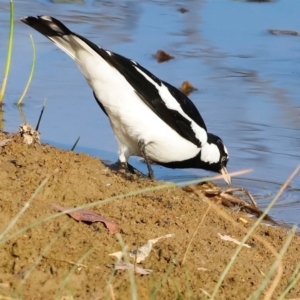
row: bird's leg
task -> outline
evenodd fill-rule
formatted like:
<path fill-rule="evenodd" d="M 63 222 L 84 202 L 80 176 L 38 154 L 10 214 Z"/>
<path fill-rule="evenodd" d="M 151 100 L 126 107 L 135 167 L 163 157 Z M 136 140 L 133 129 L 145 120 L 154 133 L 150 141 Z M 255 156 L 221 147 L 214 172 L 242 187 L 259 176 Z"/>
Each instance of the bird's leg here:
<path fill-rule="evenodd" d="M 154 173 L 150 164 L 149 159 L 145 152 L 145 149 L 146 145 L 144 139 L 140 139 L 138 142 L 138 145 L 140 149 L 144 159 L 146 163 L 149 174 L 148 175 L 151 180 L 155 180 L 155 178 Z"/>

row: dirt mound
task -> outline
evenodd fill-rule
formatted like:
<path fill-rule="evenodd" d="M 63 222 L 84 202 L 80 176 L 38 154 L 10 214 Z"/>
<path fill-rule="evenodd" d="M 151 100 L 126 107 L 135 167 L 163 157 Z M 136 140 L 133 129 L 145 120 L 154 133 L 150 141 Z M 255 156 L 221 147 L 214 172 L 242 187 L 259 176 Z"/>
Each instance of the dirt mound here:
<path fill-rule="evenodd" d="M 98 203 L 88 209 L 118 224 L 121 230 L 120 236 L 130 252 L 150 240 L 170 233 L 175 236 L 159 240 L 154 244 L 150 255 L 138 266 L 153 271 L 148 275 L 134 274 L 134 284 L 140 299 L 201 299 L 205 297 L 205 292 L 211 294 L 221 274 L 232 257 L 237 245 L 221 239 L 219 234 L 227 235 L 240 241 L 245 234 L 239 227 L 224 218 L 212 206 L 207 212 L 209 205 L 207 200 L 176 187 L 166 187 L 159 189 L 165 183 L 140 180 L 135 176 L 113 171 L 98 159 L 85 154 L 71 152 L 40 144 L 26 145 L 18 135 L 8 136 L 0 132 L 0 141 L 10 138 L 6 145 L 0 145 L 0 200 L 1 212 L 0 235 L 22 209 L 41 183 L 45 184 L 27 209 L 13 225 L 0 241 L 0 297 L 6 297 L 30 299 L 50 299 L 67 297 L 74 299 L 131 299 L 132 291 L 129 273 L 125 270 L 114 270 L 116 258 L 108 254 L 122 250 L 121 244 L 115 234 L 110 234 L 104 224 L 96 222 L 78 222 L 67 215 L 61 215 L 51 219 L 47 218 L 57 213 L 51 204 L 56 204 L 66 207 L 76 207 L 86 204 Z M 274 256 L 266 246 L 265 241 L 279 251 L 286 239 L 288 233 L 285 229 L 261 225 L 255 232 L 265 243 L 253 236 L 247 242 L 252 248 L 244 247 L 221 285 L 217 299 L 244 299 L 257 289 L 275 260 Z M 295 236 L 283 259 L 283 274 L 273 295 L 277 295 L 284 290 L 300 258 L 299 246 L 300 238 Z M 288 295 L 289 298 L 300 297 L 300 286 L 298 282 Z M 237 221 L 241 216 L 220 206 L 219 210 Z M 188 250 L 188 245 L 201 219 L 202 221 Z M 138 191 L 156 186 L 157 190 L 140 192 Z M 135 191 L 136 195 L 117 196 Z M 183 266 L 182 262 L 186 252 L 186 256 Z M 247 228 L 241 222 L 240 227 Z M 43 181 L 48 175 L 48 182 Z M 251 226 L 251 219 L 247 227 Z"/>

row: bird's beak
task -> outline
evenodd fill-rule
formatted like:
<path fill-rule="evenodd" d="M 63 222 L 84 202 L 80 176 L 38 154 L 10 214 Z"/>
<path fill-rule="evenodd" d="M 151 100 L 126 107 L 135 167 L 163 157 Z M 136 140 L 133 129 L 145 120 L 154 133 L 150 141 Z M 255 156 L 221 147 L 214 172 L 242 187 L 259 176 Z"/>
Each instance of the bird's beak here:
<path fill-rule="evenodd" d="M 227 184 L 230 185 L 231 185 L 231 177 L 226 168 L 227 167 L 222 167 L 222 170 L 221 168 L 220 173 L 225 177 L 223 177 Z"/>

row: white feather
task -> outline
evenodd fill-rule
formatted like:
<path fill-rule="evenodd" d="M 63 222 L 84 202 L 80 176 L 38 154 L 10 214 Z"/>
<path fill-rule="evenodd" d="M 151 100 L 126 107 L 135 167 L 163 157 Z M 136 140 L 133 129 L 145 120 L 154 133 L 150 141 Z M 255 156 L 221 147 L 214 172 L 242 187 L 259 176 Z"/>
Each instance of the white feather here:
<path fill-rule="evenodd" d="M 217 146 L 218 145 L 207 143 L 203 145 L 203 146 L 201 149 L 201 157 L 200 157 L 202 161 L 210 163 L 218 163 L 220 159 L 220 152 Z"/>

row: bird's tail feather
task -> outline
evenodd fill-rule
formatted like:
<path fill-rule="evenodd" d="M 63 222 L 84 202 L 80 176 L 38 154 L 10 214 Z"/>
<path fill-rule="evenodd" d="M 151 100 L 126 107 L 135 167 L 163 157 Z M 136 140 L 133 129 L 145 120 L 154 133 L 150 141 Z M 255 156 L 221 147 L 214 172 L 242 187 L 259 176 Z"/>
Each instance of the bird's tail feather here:
<path fill-rule="evenodd" d="M 63 24 L 58 20 L 52 17 L 48 16 L 41 16 L 35 17 L 30 16 L 22 18 L 21 17 L 21 21 L 30 26 L 48 38 L 60 48 L 67 54 L 75 60 L 75 53 L 76 49 L 74 43 L 74 41 L 76 45 L 76 41 L 72 38 L 74 34 Z"/>

